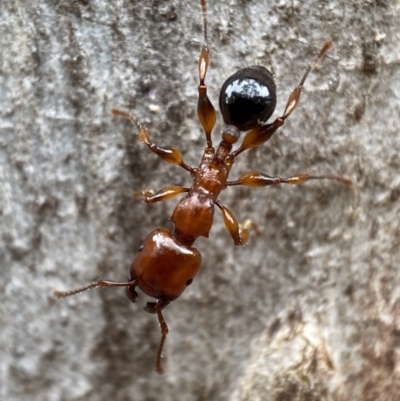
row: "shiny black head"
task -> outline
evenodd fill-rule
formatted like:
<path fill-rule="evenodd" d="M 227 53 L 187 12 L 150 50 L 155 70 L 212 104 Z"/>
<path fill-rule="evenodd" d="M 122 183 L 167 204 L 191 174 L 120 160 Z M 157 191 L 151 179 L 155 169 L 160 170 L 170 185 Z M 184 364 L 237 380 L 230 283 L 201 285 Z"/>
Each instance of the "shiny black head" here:
<path fill-rule="evenodd" d="M 257 127 L 261 123 L 267 121 L 274 111 L 276 104 L 276 87 L 271 72 L 264 67 L 260 66 L 254 66 L 241 69 L 226 80 L 221 89 L 219 100 L 220 109 L 225 123 L 236 126 L 239 130 L 244 131 Z"/>

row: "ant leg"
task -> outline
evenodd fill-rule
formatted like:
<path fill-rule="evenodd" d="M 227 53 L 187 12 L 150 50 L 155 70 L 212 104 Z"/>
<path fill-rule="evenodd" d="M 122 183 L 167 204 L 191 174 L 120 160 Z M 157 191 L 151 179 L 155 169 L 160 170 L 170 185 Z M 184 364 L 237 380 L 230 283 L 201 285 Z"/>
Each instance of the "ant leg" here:
<path fill-rule="evenodd" d="M 157 202 L 165 201 L 171 199 L 179 194 L 189 192 L 190 188 L 188 188 L 177 186 L 169 186 L 162 189 L 155 193 L 151 190 L 146 190 L 142 191 L 141 197 L 144 202 L 148 204 L 153 204 Z"/>
<path fill-rule="evenodd" d="M 198 62 L 199 81 L 198 92 L 199 96 L 198 101 L 197 113 L 206 135 L 207 148 L 212 148 L 211 133 L 216 121 L 216 114 L 215 109 L 207 95 L 207 87 L 205 83 L 205 78 L 210 59 L 209 56 L 209 50 L 207 42 L 207 19 L 206 0 L 201 0 L 202 13 L 203 17 L 204 35 L 204 42 Z"/>
<path fill-rule="evenodd" d="M 277 129 L 283 125 L 286 119 L 295 109 L 299 103 L 302 89 L 308 75 L 310 71 L 314 68 L 317 63 L 324 55 L 328 51 L 332 44 L 331 42 L 326 42 L 310 64 L 308 65 L 304 74 L 299 84 L 298 85 L 289 96 L 285 109 L 284 114 L 276 119 L 273 123 L 259 126 L 247 132 L 240 147 L 229 156 L 229 158 L 234 158 L 244 151 L 251 148 L 256 147 L 268 141 Z"/>
<path fill-rule="evenodd" d="M 79 294 L 92 288 L 101 287 L 134 287 L 138 284 L 137 280 L 134 280 L 126 282 L 117 282 L 105 280 L 99 280 L 86 286 L 79 288 L 75 290 L 67 291 L 63 291 L 53 290 L 53 297 L 60 299 Z"/>
<path fill-rule="evenodd" d="M 250 219 L 247 219 L 243 225 L 243 229 L 246 230 L 248 230 L 250 233 L 250 230 L 254 232 L 257 237 L 260 237 L 262 233 L 257 223 Z"/>
<path fill-rule="evenodd" d="M 150 136 L 148 130 L 144 126 L 140 125 L 136 118 L 128 112 L 119 109 L 113 108 L 111 112 L 115 115 L 124 117 L 130 120 L 133 125 L 138 129 L 138 135 L 142 143 L 146 144 L 151 151 L 159 156 L 160 158 L 168 163 L 181 166 L 181 167 L 190 172 L 194 172 L 193 168 L 184 163 L 182 155 L 180 151 L 176 147 L 170 146 L 166 146 L 162 147 L 155 144 L 150 141 Z"/>
<path fill-rule="evenodd" d="M 226 229 L 227 229 L 233 240 L 235 245 L 242 245 L 246 244 L 249 238 L 250 234 L 250 228 L 252 223 L 249 219 L 244 225 L 244 227 L 241 227 L 231 210 L 225 206 L 218 200 L 215 203 L 220 209 L 222 213 Z"/>
<path fill-rule="evenodd" d="M 336 181 L 340 183 L 345 185 L 350 186 L 352 182 L 350 180 L 337 176 L 326 175 L 322 176 L 314 176 L 306 174 L 300 174 L 292 176 L 286 178 L 276 177 L 272 177 L 258 171 L 250 171 L 243 174 L 238 180 L 234 181 L 227 182 L 227 185 L 230 186 L 240 185 L 252 187 L 262 187 L 271 185 L 286 184 L 292 184 L 297 185 L 302 184 L 310 180 L 329 180 Z"/>

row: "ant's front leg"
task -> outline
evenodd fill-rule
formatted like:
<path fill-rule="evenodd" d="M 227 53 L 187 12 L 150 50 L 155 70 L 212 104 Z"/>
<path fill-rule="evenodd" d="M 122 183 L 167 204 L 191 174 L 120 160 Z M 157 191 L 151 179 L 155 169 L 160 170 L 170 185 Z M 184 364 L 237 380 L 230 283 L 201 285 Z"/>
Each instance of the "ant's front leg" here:
<path fill-rule="evenodd" d="M 128 112 L 119 109 L 113 108 L 112 110 L 112 114 L 124 117 L 128 119 L 135 125 L 138 130 L 138 135 L 140 140 L 145 144 L 146 144 L 151 151 L 159 156 L 160 158 L 168 163 L 180 166 L 191 173 L 195 170 L 193 168 L 184 163 L 182 155 L 180 151 L 176 147 L 170 146 L 166 146 L 162 147 L 155 144 L 151 142 L 149 133 L 147 129 L 143 126 L 139 124 L 135 117 Z"/>
<path fill-rule="evenodd" d="M 292 176 L 286 178 L 276 177 L 272 177 L 261 172 L 257 171 L 250 171 L 243 174 L 239 179 L 235 181 L 231 181 L 227 182 L 227 185 L 230 186 L 240 185 L 252 187 L 261 187 L 273 185 L 286 184 L 292 184 L 297 185 L 302 184 L 310 180 L 329 180 L 336 181 L 347 186 L 351 185 L 351 181 L 347 179 L 337 176 L 326 175 L 322 176 L 314 176 L 306 174 L 300 174 Z"/>
<path fill-rule="evenodd" d="M 235 245 L 244 245 L 247 243 L 250 236 L 250 227 L 254 224 L 250 220 L 245 222 L 245 223 L 242 227 L 237 220 L 232 211 L 221 203 L 218 199 L 215 203 L 220 209 L 223 215 L 225 226 L 227 230 L 231 236 L 233 240 Z"/>

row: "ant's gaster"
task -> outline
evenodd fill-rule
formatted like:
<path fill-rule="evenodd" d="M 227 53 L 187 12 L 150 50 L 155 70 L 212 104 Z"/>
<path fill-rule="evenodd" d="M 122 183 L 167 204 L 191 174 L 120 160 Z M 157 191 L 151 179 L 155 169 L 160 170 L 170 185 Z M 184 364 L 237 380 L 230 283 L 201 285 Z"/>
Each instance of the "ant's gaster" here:
<path fill-rule="evenodd" d="M 169 330 L 161 312 L 167 305 L 179 297 L 197 274 L 201 264 L 201 254 L 192 246 L 199 236 L 208 237 L 213 221 L 215 206 L 221 210 L 226 228 L 236 245 L 244 245 L 249 237 L 249 229 L 241 227 L 230 209 L 223 205 L 218 198 L 220 192 L 228 186 L 235 186 L 239 185 L 255 187 L 283 184 L 302 184 L 307 181 L 324 179 L 333 180 L 349 186 L 351 181 L 335 176 L 312 176 L 304 173 L 284 178 L 270 176 L 258 171 L 249 171 L 234 181 L 228 181 L 228 176 L 237 156 L 249 149 L 259 146 L 268 141 L 277 129 L 283 125 L 285 121 L 298 105 L 303 85 L 309 73 L 331 46 L 331 42 L 326 42 L 314 59 L 308 66 L 299 84 L 289 96 L 284 113 L 270 124 L 265 123 L 272 114 L 276 104 L 276 88 L 271 72 L 264 67 L 256 66 L 241 69 L 229 78 L 223 85 L 220 93 L 219 104 L 225 125 L 221 133 L 222 139 L 217 148 L 214 148 L 211 136 L 216 120 L 216 112 L 207 95 L 207 88 L 205 78 L 210 59 L 207 41 L 207 25 L 206 0 L 200 0 L 202 10 L 204 29 L 204 42 L 198 62 L 199 85 L 197 113 L 206 136 L 206 146 L 198 168 L 188 166 L 184 161 L 181 153 L 177 148 L 169 146 L 158 146 L 152 142 L 148 131 L 130 113 L 117 109 L 112 109 L 113 114 L 129 119 L 137 129 L 139 138 L 150 150 L 166 162 L 180 166 L 189 172 L 193 180 L 191 188 L 168 186 L 154 194 L 150 191 L 143 191 L 142 199 L 149 204 L 167 200 L 181 194 L 187 195 L 178 202 L 171 218 L 174 228 L 172 232 L 165 228 L 157 228 L 148 235 L 131 265 L 128 281 L 122 282 L 99 280 L 84 287 L 71 291 L 54 291 L 55 298 L 65 298 L 95 287 L 126 287 L 126 294 L 133 303 L 138 296 L 136 287 L 149 296 L 155 298 L 156 302 L 148 302 L 144 308 L 148 313 L 157 314 L 161 332 L 161 338 L 157 353 L 156 364 L 156 372 L 162 373 L 163 369 L 161 361 L 163 346 Z M 239 147 L 232 152 L 232 146 L 239 140 L 241 131 L 248 131 Z"/>

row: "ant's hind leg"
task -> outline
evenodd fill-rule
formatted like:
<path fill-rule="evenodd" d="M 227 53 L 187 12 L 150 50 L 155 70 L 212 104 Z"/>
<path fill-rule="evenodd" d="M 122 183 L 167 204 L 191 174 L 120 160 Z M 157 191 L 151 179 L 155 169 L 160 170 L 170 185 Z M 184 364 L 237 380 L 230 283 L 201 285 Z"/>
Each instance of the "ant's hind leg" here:
<path fill-rule="evenodd" d="M 126 111 L 115 108 L 113 108 L 112 113 L 117 116 L 121 116 L 130 120 L 133 125 L 138 129 L 138 134 L 139 138 L 151 151 L 159 156 L 163 160 L 171 164 L 178 165 L 188 171 L 193 173 L 194 169 L 185 163 L 184 163 L 182 155 L 180 151 L 176 147 L 170 146 L 166 146 L 162 147 L 155 144 L 151 142 L 150 136 L 147 128 L 139 124 L 137 120 L 133 115 Z"/>
<path fill-rule="evenodd" d="M 261 145 L 269 140 L 278 128 L 282 126 L 291 113 L 295 110 L 300 101 L 301 92 L 307 77 L 310 72 L 329 49 L 333 43 L 329 42 L 325 42 L 321 49 L 312 61 L 309 63 L 303 76 L 299 83 L 289 96 L 287 102 L 283 115 L 270 124 L 262 125 L 247 132 L 240 147 L 229 156 L 230 158 L 234 158 L 244 151 Z"/>
<path fill-rule="evenodd" d="M 212 148 L 211 133 L 214 127 L 216 120 L 216 113 L 215 109 L 207 95 L 207 87 L 205 83 L 205 78 L 209 64 L 210 59 L 209 54 L 209 50 L 207 42 L 207 25 L 206 2 L 205 0 L 201 0 L 201 4 L 203 17 L 204 41 L 203 47 L 198 62 L 199 81 L 198 92 L 198 105 L 197 109 L 198 117 L 202 125 L 206 135 L 207 148 Z"/>
<path fill-rule="evenodd" d="M 332 46 L 332 42 L 328 41 L 324 43 L 321 49 L 315 57 L 309 64 L 306 69 L 300 82 L 298 85 L 289 96 L 283 116 L 282 116 L 276 120 L 280 119 L 285 120 L 294 110 L 297 106 L 300 100 L 300 97 L 303 86 L 308 76 L 312 69 L 316 66 L 317 62 L 321 59 L 330 48 Z"/>

